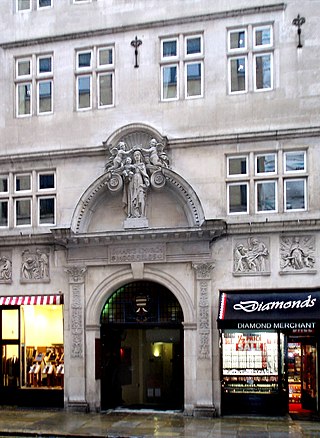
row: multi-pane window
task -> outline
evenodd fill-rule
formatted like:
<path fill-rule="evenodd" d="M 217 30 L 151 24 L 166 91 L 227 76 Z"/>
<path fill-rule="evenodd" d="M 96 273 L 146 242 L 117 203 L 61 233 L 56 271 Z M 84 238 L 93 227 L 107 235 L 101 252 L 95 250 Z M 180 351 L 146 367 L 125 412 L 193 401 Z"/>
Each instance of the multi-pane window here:
<path fill-rule="evenodd" d="M 114 49 L 111 45 L 106 47 L 96 47 L 89 49 L 76 51 L 76 107 L 78 111 L 96 108 L 103 108 L 113 106 L 114 102 Z"/>
<path fill-rule="evenodd" d="M 228 88 L 230 94 L 237 93 L 244 93 L 250 91 L 264 91 L 273 89 L 273 27 L 270 25 L 252 26 L 228 30 Z"/>
<path fill-rule="evenodd" d="M 303 210 L 307 210 L 307 188 L 306 155 L 306 151 L 289 151 L 287 152 L 276 152 L 231 156 L 227 157 L 227 196 L 228 214 L 244 214 L 282 212 Z M 281 166 L 277 165 L 281 161 Z"/>
<path fill-rule="evenodd" d="M 161 100 L 178 100 L 182 95 L 186 99 L 198 98 L 203 96 L 203 39 L 202 35 L 191 35 L 185 36 L 181 35 L 177 37 L 167 38 L 161 40 L 161 62 L 160 66 L 161 72 Z"/>
<path fill-rule="evenodd" d="M 0 175 L 0 227 L 40 226 L 45 225 L 55 225 L 56 221 L 56 191 L 55 172 L 51 171 L 39 172 L 34 171 L 28 172 L 4 175 Z"/>
<path fill-rule="evenodd" d="M 16 9 L 18 12 L 22 11 L 31 11 L 34 6 L 38 9 L 40 9 L 51 8 L 53 4 L 53 0 L 36 0 L 36 5 L 33 0 L 16 0 Z"/>
<path fill-rule="evenodd" d="M 16 101 L 16 113 L 17 117 L 21 117 L 30 116 L 34 114 L 50 114 L 53 110 L 53 57 L 50 53 L 45 55 L 33 56 L 22 58 L 17 58 L 15 64 Z"/>

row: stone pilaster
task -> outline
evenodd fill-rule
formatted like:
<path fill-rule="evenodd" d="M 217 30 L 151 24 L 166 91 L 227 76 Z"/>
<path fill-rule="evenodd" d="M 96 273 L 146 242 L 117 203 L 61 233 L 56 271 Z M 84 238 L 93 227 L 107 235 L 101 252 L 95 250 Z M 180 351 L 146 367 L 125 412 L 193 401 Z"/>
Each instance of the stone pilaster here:
<path fill-rule="evenodd" d="M 210 301 L 211 279 L 211 273 L 214 267 L 213 263 L 205 263 L 201 264 L 192 264 L 195 271 L 197 304 L 197 325 L 198 329 L 197 338 L 198 341 L 197 346 L 197 404 L 194 410 L 194 415 L 199 416 L 215 416 L 215 408 L 213 404 L 212 371 L 212 348 L 211 323 L 212 319 L 210 313 Z"/>
<path fill-rule="evenodd" d="M 65 269 L 69 276 L 69 318 L 70 323 L 68 327 L 68 349 L 66 349 L 69 354 L 65 354 L 66 368 L 66 374 L 65 376 L 66 382 L 67 409 L 71 410 L 87 410 L 85 371 L 85 328 L 84 324 L 85 318 L 85 279 L 86 267 L 80 266 L 72 266 Z"/>

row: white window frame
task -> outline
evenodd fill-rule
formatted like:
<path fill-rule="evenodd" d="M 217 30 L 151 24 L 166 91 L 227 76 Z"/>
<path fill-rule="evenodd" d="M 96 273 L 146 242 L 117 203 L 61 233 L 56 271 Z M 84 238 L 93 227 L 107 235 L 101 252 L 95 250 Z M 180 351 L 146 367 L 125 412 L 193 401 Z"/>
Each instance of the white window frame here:
<path fill-rule="evenodd" d="M 203 61 L 199 60 L 193 60 L 184 63 L 184 72 L 185 78 L 184 76 L 185 92 L 185 99 L 197 99 L 203 97 L 204 71 L 204 65 Z M 200 66 L 201 71 L 200 84 L 200 94 L 192 95 L 188 95 L 188 77 L 187 70 L 188 66 L 194 64 L 199 64 Z"/>
<path fill-rule="evenodd" d="M 37 56 L 37 77 L 41 78 L 44 77 L 49 76 L 50 78 L 53 74 L 53 58 L 52 54 L 47 54 L 49 55 L 41 55 Z M 43 59 L 47 59 L 45 58 L 50 58 L 51 60 L 51 70 L 47 72 L 40 72 L 40 60 Z"/>
<path fill-rule="evenodd" d="M 227 177 L 230 178 L 235 178 L 248 177 L 249 173 L 248 162 L 248 155 L 241 155 L 237 156 L 228 156 L 227 159 Z M 237 160 L 240 159 L 245 159 L 246 163 L 246 173 L 244 174 L 230 174 L 230 161 L 233 160 Z"/>
<path fill-rule="evenodd" d="M 33 185 L 32 174 L 28 172 L 24 172 L 20 173 L 16 173 L 14 176 L 14 193 L 21 195 L 19 194 L 31 193 Z M 28 189 L 22 190 L 18 190 L 16 189 L 17 179 L 19 177 L 23 177 L 25 176 L 29 176 L 30 184 L 30 188 Z"/>
<path fill-rule="evenodd" d="M 253 58 L 253 79 L 254 91 L 260 93 L 258 92 L 263 92 L 272 90 L 274 89 L 273 82 L 273 76 L 274 72 L 273 65 L 273 53 L 271 52 L 262 52 L 257 53 L 254 53 Z M 270 87 L 257 88 L 256 66 L 257 58 L 261 58 L 264 56 L 270 56 Z"/>
<path fill-rule="evenodd" d="M 307 198 L 307 178 L 303 177 L 299 178 L 285 178 L 283 183 L 284 199 L 284 212 L 292 212 L 303 211 L 307 211 L 308 207 Z M 304 185 L 304 208 L 290 209 L 287 208 L 287 183 L 290 182 L 294 182 L 297 181 L 303 181 Z"/>
<path fill-rule="evenodd" d="M 102 46 L 97 48 L 97 70 L 112 68 L 114 67 L 114 47 L 112 46 Z M 99 55 L 102 50 L 111 50 L 112 56 L 112 63 L 104 64 L 100 64 L 99 59 Z"/>
<path fill-rule="evenodd" d="M 179 57 L 179 41 L 178 37 L 173 37 L 171 38 L 165 38 L 161 39 L 161 61 L 165 61 L 172 62 L 173 60 L 177 60 Z M 168 42 L 172 42 L 170 41 L 175 41 L 176 43 L 177 51 L 176 55 L 168 56 L 164 56 L 163 51 L 163 43 Z"/>
<path fill-rule="evenodd" d="M 203 35 L 201 34 L 194 34 L 190 35 L 186 35 L 184 38 L 184 54 L 185 58 L 189 60 L 189 58 L 195 59 L 197 57 L 202 57 L 204 53 L 203 44 Z M 200 52 L 198 52 L 190 54 L 187 53 L 187 41 L 192 39 L 196 39 L 199 38 L 200 40 Z"/>
<path fill-rule="evenodd" d="M 255 210 L 256 214 L 278 213 L 278 181 L 277 179 L 273 179 L 271 180 L 259 180 L 255 181 Z M 275 198 L 275 208 L 273 209 L 259 210 L 258 205 L 259 205 L 258 194 L 258 186 L 264 184 L 274 184 Z"/>
<path fill-rule="evenodd" d="M 22 227 L 31 227 L 33 222 L 32 211 L 32 197 L 19 197 L 14 199 L 14 226 L 19 228 Z M 30 205 L 30 223 L 26 224 L 17 224 L 17 202 L 21 201 L 25 201 L 28 200 Z"/>
<path fill-rule="evenodd" d="M 248 59 L 247 55 L 244 55 L 240 54 L 242 55 L 233 56 L 228 58 L 228 90 L 230 95 L 244 94 L 248 92 Z M 238 90 L 234 91 L 232 90 L 231 71 L 231 62 L 238 59 L 242 58 L 245 60 L 245 86 L 244 90 Z"/>
<path fill-rule="evenodd" d="M 0 225 L 0 229 L 5 229 L 9 228 L 10 220 L 10 203 L 8 198 L 0 198 L 0 203 L 7 203 L 7 225 L 1 225 L 1 222 Z M 0 192 L 3 193 L 5 192 Z"/>
<path fill-rule="evenodd" d="M 1 191 L 0 189 L 0 197 L 2 194 L 6 194 L 5 195 L 9 193 L 9 176 L 7 175 L 0 175 L 0 180 L 6 180 L 7 182 L 7 190 L 5 191 Z"/>
<path fill-rule="evenodd" d="M 245 27 L 241 27 L 239 28 L 230 29 L 228 30 L 227 39 L 227 48 L 229 53 L 245 52 L 247 51 L 248 43 L 248 29 Z M 244 47 L 236 48 L 231 48 L 231 43 L 230 45 L 231 40 L 230 36 L 232 32 L 233 33 L 238 32 L 239 33 L 243 31 L 245 35 L 245 43 Z"/>
<path fill-rule="evenodd" d="M 20 82 L 16 83 L 16 117 L 19 118 L 31 117 L 32 116 L 33 100 L 33 91 L 32 93 L 33 88 L 31 80 L 27 82 Z M 22 86 L 27 86 L 25 85 L 30 85 L 30 111 L 27 113 L 19 113 L 19 87 Z"/>
<path fill-rule="evenodd" d="M 24 57 L 20 58 L 16 58 L 15 62 L 16 70 L 15 80 L 22 80 L 31 79 L 32 77 L 32 58 L 30 57 Z M 18 68 L 18 66 L 20 62 L 29 62 L 30 69 L 30 73 L 28 74 L 23 75 L 19 75 Z"/>
<path fill-rule="evenodd" d="M 273 27 L 270 23 L 269 25 L 253 26 L 252 33 L 253 31 L 253 47 L 255 50 L 260 49 L 270 48 L 273 47 Z M 256 31 L 260 31 L 265 29 L 269 29 L 270 31 L 270 42 L 269 44 L 265 44 L 257 45 L 256 40 Z"/>
<path fill-rule="evenodd" d="M 245 181 L 238 181 L 236 182 L 232 182 L 227 184 L 227 205 L 228 215 L 244 215 L 249 213 L 249 182 Z M 232 187 L 233 186 L 245 186 L 247 187 L 246 192 L 246 211 L 238 212 L 231 212 L 230 209 L 230 187 Z"/>
<path fill-rule="evenodd" d="M 53 112 L 53 80 L 51 79 L 44 79 L 46 80 L 37 81 L 37 115 L 41 116 L 44 115 L 52 114 Z M 41 111 L 40 113 L 40 83 L 50 82 L 51 84 L 51 96 L 50 94 L 51 100 L 51 107 L 49 111 Z"/>
<path fill-rule="evenodd" d="M 165 64 L 161 66 L 161 100 L 165 102 L 179 100 L 180 92 L 180 79 L 179 81 L 180 74 L 179 63 L 171 63 L 169 64 Z M 172 67 L 176 67 L 177 71 L 176 77 L 177 76 L 176 88 L 177 92 L 175 97 L 164 97 L 164 77 L 163 72 L 165 68 L 170 68 Z"/>
<path fill-rule="evenodd" d="M 50 0 L 50 5 L 48 6 L 40 6 L 40 0 L 37 0 L 37 9 L 40 10 L 44 10 L 49 9 L 53 7 L 53 0 Z"/>
<path fill-rule="evenodd" d="M 76 71 L 79 72 L 92 71 L 93 65 L 93 51 L 94 50 L 90 49 L 82 50 L 77 50 L 76 55 Z M 90 53 L 90 64 L 89 66 L 85 66 L 83 67 L 79 66 L 79 59 L 80 55 L 85 54 L 87 53 Z"/>
<path fill-rule="evenodd" d="M 271 152 L 267 152 L 265 153 L 261 153 L 255 154 L 255 175 L 258 176 L 262 176 L 277 175 L 278 171 L 277 153 Z M 258 158 L 267 156 L 270 155 L 271 155 L 275 157 L 275 169 L 274 171 L 266 172 L 258 172 Z"/>
<path fill-rule="evenodd" d="M 90 72 L 87 73 L 82 75 L 78 75 L 76 78 L 76 93 L 77 91 L 76 100 L 76 105 L 77 111 L 81 112 L 82 111 L 87 111 L 92 109 L 92 73 Z M 80 103 L 79 94 L 79 80 L 84 77 L 88 77 L 90 82 L 90 101 L 89 106 L 83 108 L 79 107 L 79 101 Z"/>
<path fill-rule="evenodd" d="M 39 227 L 43 227 L 56 225 L 56 197 L 53 193 L 52 195 L 40 196 L 37 197 L 37 224 Z M 40 218 L 40 208 L 41 200 L 45 200 L 46 199 L 53 199 L 54 205 L 54 212 L 53 216 L 54 216 L 53 222 L 47 223 L 41 223 Z"/>
<path fill-rule="evenodd" d="M 16 11 L 20 13 L 26 12 L 30 12 L 32 9 L 32 0 L 29 0 L 29 8 L 27 9 L 20 9 L 19 6 L 19 0 L 16 0 Z"/>
<path fill-rule="evenodd" d="M 102 71 L 104 72 L 99 72 L 97 75 L 97 95 L 98 103 L 97 107 L 100 109 L 104 108 L 113 107 L 114 105 L 114 72 L 112 71 Z M 100 78 L 101 76 L 105 76 L 107 75 L 111 76 L 112 92 L 112 100 L 111 104 L 107 104 L 103 105 L 100 103 Z"/>
<path fill-rule="evenodd" d="M 289 174 L 303 174 L 307 172 L 306 153 L 306 151 L 302 150 L 298 150 L 296 151 L 285 151 L 283 154 L 283 159 L 284 165 L 283 163 L 284 170 L 284 174 L 288 175 Z M 286 169 L 287 163 L 287 156 L 291 154 L 303 154 L 304 158 L 304 169 L 300 170 L 288 170 Z"/>
<path fill-rule="evenodd" d="M 39 171 L 37 175 L 37 191 L 41 192 L 41 193 L 45 192 L 54 191 L 56 190 L 56 173 L 52 171 Z M 41 176 L 45 176 L 48 175 L 53 175 L 54 182 L 54 186 L 55 187 L 45 188 L 46 189 L 40 188 L 40 178 Z"/>

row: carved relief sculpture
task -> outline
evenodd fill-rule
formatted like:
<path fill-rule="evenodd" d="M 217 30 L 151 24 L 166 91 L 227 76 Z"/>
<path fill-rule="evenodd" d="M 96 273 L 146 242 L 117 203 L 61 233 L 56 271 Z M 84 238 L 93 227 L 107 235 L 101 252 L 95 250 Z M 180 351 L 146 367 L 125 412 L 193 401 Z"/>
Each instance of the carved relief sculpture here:
<path fill-rule="evenodd" d="M 233 257 L 234 275 L 248 274 L 254 274 L 269 273 L 269 240 L 267 239 L 262 240 L 262 239 L 255 237 L 251 237 L 247 239 L 237 239 L 234 246 Z"/>
<path fill-rule="evenodd" d="M 0 283 L 11 283 L 12 281 L 12 259 L 11 254 L 3 253 L 1 251 L 0 256 Z"/>
<path fill-rule="evenodd" d="M 289 272 L 314 272 L 315 258 L 315 236 L 305 236 L 297 237 L 290 236 L 286 237 L 280 237 L 280 268 L 282 273 Z"/>
<path fill-rule="evenodd" d="M 49 268 L 49 256 L 47 251 L 38 249 L 34 252 L 28 249 L 22 252 L 21 275 L 21 282 L 46 282 L 50 281 Z"/>
<path fill-rule="evenodd" d="M 164 149 L 164 145 L 151 138 L 147 148 L 142 145 L 136 145 L 129 147 L 124 141 L 120 141 L 117 147 L 111 146 L 109 149 L 110 156 L 106 164 L 106 171 L 108 178 L 108 189 L 115 192 L 123 189 L 123 205 L 127 218 L 146 218 L 146 203 L 148 190 L 150 186 L 157 188 L 162 188 L 165 183 L 165 179 L 161 169 L 169 166 L 169 161 Z"/>

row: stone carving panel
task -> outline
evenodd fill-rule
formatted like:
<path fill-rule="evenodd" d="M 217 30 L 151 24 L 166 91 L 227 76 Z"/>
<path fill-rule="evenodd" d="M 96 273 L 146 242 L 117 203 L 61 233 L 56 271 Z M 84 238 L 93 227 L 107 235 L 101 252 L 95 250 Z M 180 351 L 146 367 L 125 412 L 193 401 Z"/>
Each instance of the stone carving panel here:
<path fill-rule="evenodd" d="M 0 283 L 11 283 L 12 281 L 12 256 L 11 251 L 2 251 L 1 249 L 0 254 Z"/>
<path fill-rule="evenodd" d="M 198 314 L 199 340 L 198 355 L 199 359 L 209 359 L 211 354 L 210 343 L 210 317 L 209 294 L 209 287 L 211 279 L 211 272 L 214 266 L 212 263 L 205 263 L 201 264 L 194 264 L 193 267 L 196 273 L 196 277 L 198 281 L 199 300 L 198 307 Z"/>
<path fill-rule="evenodd" d="M 291 273 L 315 273 L 315 236 L 288 236 L 280 238 L 280 274 Z"/>
<path fill-rule="evenodd" d="M 264 238 L 256 237 L 251 237 L 247 238 L 234 239 L 233 260 L 233 275 L 270 275 L 269 246 L 270 248 L 269 238 L 265 237 Z"/>
<path fill-rule="evenodd" d="M 37 248 L 36 250 L 27 249 L 22 252 L 21 271 L 20 283 L 45 282 L 50 282 L 49 263 L 49 250 L 41 248 Z"/>
<path fill-rule="evenodd" d="M 81 291 L 79 285 L 74 284 L 72 287 L 71 315 L 71 332 L 72 338 L 71 353 L 71 357 L 78 358 L 83 357 L 83 332 L 84 328 L 83 323 L 83 309 L 81 297 Z"/>
<path fill-rule="evenodd" d="M 105 169 L 108 179 L 107 185 L 110 191 L 115 192 L 122 190 L 122 198 L 124 210 L 129 221 L 130 227 L 134 227 L 132 219 L 139 219 L 139 226 L 147 226 L 147 223 L 142 220 L 147 218 L 146 206 L 147 196 L 150 187 L 156 189 L 160 189 L 164 186 L 166 181 L 162 171 L 163 168 L 169 168 L 169 163 L 168 156 L 164 150 L 165 145 L 153 138 L 147 144 L 143 143 L 139 144 L 129 144 L 124 141 L 120 141 L 117 146 L 109 146 L 108 155 Z M 147 140 L 141 137 L 144 141 Z"/>

